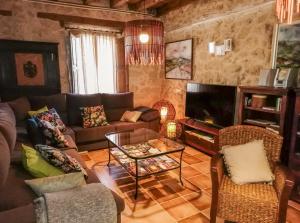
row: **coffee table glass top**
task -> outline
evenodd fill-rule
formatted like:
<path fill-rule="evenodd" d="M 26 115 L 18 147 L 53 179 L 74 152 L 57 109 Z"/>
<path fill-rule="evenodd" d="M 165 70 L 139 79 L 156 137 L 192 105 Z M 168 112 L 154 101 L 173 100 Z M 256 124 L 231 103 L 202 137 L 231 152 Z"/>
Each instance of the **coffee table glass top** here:
<path fill-rule="evenodd" d="M 166 154 L 184 150 L 184 146 L 172 140 L 163 137 L 155 131 L 149 129 L 141 128 L 143 129 L 138 129 L 130 131 L 123 132 L 119 132 L 106 134 L 106 138 L 113 144 L 121 151 L 126 154 L 129 158 L 134 159 L 143 159 L 153 157 L 155 157 Z"/>

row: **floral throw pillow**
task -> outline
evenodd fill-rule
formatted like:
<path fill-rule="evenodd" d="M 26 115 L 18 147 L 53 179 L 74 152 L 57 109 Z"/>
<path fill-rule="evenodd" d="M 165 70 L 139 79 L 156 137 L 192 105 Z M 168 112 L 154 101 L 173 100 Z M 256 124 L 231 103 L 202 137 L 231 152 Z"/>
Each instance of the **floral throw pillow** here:
<path fill-rule="evenodd" d="M 41 128 L 46 139 L 46 144 L 63 148 L 65 147 L 69 147 L 69 144 L 62 132 L 60 131 L 58 127 L 53 126 L 50 122 L 43 120 L 39 120 L 38 123 L 40 128 Z"/>
<path fill-rule="evenodd" d="M 65 124 L 64 124 L 56 110 L 53 108 L 52 108 L 47 111 L 40 113 L 35 117 L 39 120 L 41 120 L 46 121 L 50 123 L 55 127 L 57 127 L 60 131 L 64 132 L 66 129 L 66 128 Z"/>
<path fill-rule="evenodd" d="M 81 113 L 83 121 L 83 128 L 88 128 L 100 126 L 108 125 L 108 124 L 104 110 L 103 106 L 101 105 L 97 106 L 89 107 L 82 107 L 81 109 Z"/>
<path fill-rule="evenodd" d="M 43 158 L 47 161 L 54 166 L 59 168 L 63 170 L 63 172 L 68 173 L 77 172 L 81 172 L 86 176 L 87 176 L 87 172 L 86 171 L 77 160 L 60 150 L 50 146 L 39 144 L 35 146 L 36 150 L 38 150 Z"/>

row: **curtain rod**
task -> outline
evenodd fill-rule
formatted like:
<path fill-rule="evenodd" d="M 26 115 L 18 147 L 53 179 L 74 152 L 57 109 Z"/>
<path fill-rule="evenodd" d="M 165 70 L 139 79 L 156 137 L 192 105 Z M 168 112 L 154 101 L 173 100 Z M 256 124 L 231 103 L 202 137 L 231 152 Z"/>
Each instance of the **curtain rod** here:
<path fill-rule="evenodd" d="M 24 0 L 22 1 L 37 3 L 45 4 L 62 6 L 69 7 L 77 8 L 82 9 L 99 10 L 117 12 L 127 14 L 145 15 L 153 17 L 155 17 L 154 15 L 147 13 L 135 11 L 131 11 L 119 9 L 115 9 L 111 8 L 98 6 L 86 5 L 78 4 L 78 3 L 60 2 L 56 1 L 56 2 L 48 0 Z"/>
<path fill-rule="evenodd" d="M 123 32 L 116 30 L 101 30 L 90 28 L 92 29 L 88 28 L 77 28 L 69 27 L 65 27 L 66 30 L 70 30 L 85 31 L 99 33 L 105 33 L 116 34 L 120 34 Z"/>

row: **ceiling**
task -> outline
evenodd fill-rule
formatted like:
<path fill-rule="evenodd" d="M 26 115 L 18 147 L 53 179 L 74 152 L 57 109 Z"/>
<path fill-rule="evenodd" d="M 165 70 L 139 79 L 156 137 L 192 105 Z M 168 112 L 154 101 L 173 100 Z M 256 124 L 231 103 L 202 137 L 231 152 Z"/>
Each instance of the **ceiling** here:
<path fill-rule="evenodd" d="M 75 3 L 85 5 L 91 5 L 109 7 L 115 9 L 124 9 L 134 11 L 145 12 L 153 14 L 158 16 L 164 14 L 169 11 L 175 8 L 177 8 L 189 3 L 190 2 L 196 0 L 51 0 L 57 2 L 62 2 Z"/>

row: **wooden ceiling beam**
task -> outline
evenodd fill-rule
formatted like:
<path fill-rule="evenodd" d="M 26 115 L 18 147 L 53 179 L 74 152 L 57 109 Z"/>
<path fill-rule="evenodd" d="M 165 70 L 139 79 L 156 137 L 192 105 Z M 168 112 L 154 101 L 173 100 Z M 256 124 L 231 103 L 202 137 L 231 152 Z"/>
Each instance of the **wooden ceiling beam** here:
<path fill-rule="evenodd" d="M 116 21 L 111 20 L 97 19 L 86 17 L 74 16 L 59 14 L 54 13 L 50 13 L 38 12 L 37 15 L 38 18 L 50 19 L 51 20 L 58 21 L 62 23 L 75 23 L 82 24 L 95 25 L 100 26 L 117 28 L 122 30 L 124 28 L 125 24 L 124 22 Z"/>
<path fill-rule="evenodd" d="M 142 0 L 111 0 L 111 7 L 114 8 L 119 8 L 124 6 L 128 6 L 130 4 L 135 4 L 141 1 Z"/>
<path fill-rule="evenodd" d="M 146 1 L 141 1 L 135 5 L 136 10 L 141 11 L 145 9 L 143 8 L 147 9 L 151 9 L 158 8 L 163 5 L 167 4 L 168 3 L 173 1 L 171 0 L 144 0 Z"/>
<path fill-rule="evenodd" d="M 6 10 L 0 10 L 0 15 L 3 16 L 12 16 L 12 11 Z"/>
<path fill-rule="evenodd" d="M 157 13 L 158 16 L 164 15 L 165 14 L 172 10 L 175 10 L 184 6 L 193 2 L 196 2 L 196 0 L 173 0 L 172 3 L 163 5 L 162 7 L 158 8 Z M 204 4 L 208 2 L 208 0 L 203 0 L 200 2 Z"/>

